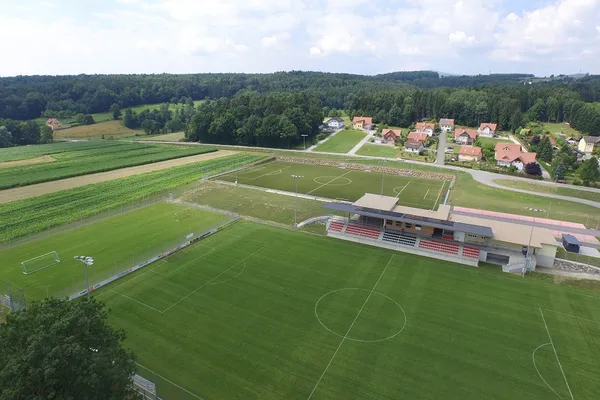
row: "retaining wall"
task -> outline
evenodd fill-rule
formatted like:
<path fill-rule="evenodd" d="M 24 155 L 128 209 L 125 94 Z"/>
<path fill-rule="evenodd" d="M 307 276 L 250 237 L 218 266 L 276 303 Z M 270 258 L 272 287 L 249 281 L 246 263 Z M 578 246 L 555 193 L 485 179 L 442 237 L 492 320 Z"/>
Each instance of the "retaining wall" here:
<path fill-rule="evenodd" d="M 556 258 L 553 265 L 555 269 L 576 272 L 582 272 L 594 274 L 600 274 L 600 268 L 589 265 L 568 260 Z"/>

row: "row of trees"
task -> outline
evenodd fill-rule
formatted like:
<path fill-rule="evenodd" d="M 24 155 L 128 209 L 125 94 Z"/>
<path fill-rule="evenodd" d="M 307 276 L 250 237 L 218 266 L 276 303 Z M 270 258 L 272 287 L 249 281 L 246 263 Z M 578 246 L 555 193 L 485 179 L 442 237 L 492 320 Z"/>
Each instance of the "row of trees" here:
<path fill-rule="evenodd" d="M 200 104 L 186 131 L 186 140 L 212 143 L 272 147 L 290 148 L 302 143 L 304 134 L 308 142 L 319 133 L 319 128 L 323 120 L 323 106 L 317 95 L 302 92 L 292 93 L 283 93 L 277 92 L 265 94 L 248 91 L 244 91 L 230 99 L 223 98 L 215 101 L 210 101 Z"/>
<path fill-rule="evenodd" d="M 7 119 L 0 119 L 0 148 L 3 148 L 22 145 L 49 143 L 53 141 L 53 134 L 52 129 L 47 126 L 41 126 L 33 121 L 18 121 Z"/>

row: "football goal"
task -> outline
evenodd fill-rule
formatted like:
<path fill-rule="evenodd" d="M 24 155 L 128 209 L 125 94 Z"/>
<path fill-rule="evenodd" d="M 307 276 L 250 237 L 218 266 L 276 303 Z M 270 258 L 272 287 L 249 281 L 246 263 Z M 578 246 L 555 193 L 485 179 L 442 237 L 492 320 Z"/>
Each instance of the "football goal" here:
<path fill-rule="evenodd" d="M 192 210 L 188 209 L 183 209 L 185 210 L 181 210 L 174 213 L 176 221 L 179 222 L 183 222 L 184 220 L 189 218 L 193 216 Z"/>
<path fill-rule="evenodd" d="M 61 261 L 56 251 L 50 252 L 21 262 L 22 268 L 24 274 L 30 274 L 41 270 L 51 266 L 60 262 Z"/>

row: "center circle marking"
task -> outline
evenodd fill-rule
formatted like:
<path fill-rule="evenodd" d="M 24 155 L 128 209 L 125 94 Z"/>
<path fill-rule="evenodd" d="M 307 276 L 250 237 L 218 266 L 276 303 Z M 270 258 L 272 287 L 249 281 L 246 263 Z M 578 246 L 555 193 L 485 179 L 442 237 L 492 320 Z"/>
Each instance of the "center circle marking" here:
<path fill-rule="evenodd" d="M 338 186 L 342 186 L 349 185 L 353 182 L 348 178 L 344 177 L 328 176 L 318 176 L 313 179 L 316 183 L 324 185 Z"/>
<path fill-rule="evenodd" d="M 352 290 L 359 291 L 371 292 L 371 290 L 364 289 L 360 288 L 343 288 L 335 290 L 326 293 L 318 299 L 315 305 L 314 309 L 315 315 L 320 324 L 328 331 L 333 334 L 341 338 L 357 342 L 368 343 L 382 342 L 383 341 L 389 340 L 395 337 L 403 331 L 406 325 L 407 321 L 407 317 L 405 312 L 403 308 L 400 304 L 390 297 L 386 295 L 376 291 L 372 291 L 372 295 L 377 295 L 383 297 L 392 302 L 400 309 L 404 318 L 404 321 L 400 329 L 391 335 L 383 338 L 370 340 L 358 339 L 338 333 L 331 329 L 323 322 L 319 316 L 318 309 L 319 303 L 326 297 L 332 294 L 343 291 L 348 291 Z"/>

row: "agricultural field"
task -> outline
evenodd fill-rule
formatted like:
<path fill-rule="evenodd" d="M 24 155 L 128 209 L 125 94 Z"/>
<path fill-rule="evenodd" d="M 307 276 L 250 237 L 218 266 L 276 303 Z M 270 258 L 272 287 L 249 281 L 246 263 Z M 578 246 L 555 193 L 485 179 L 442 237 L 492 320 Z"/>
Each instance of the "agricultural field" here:
<path fill-rule="evenodd" d="M 139 134 L 144 135 L 144 132 L 139 130 L 133 130 L 125 127 L 121 121 L 110 120 L 105 122 L 96 123 L 91 125 L 81 125 L 60 130 L 54 131 L 54 138 L 57 139 L 67 138 L 72 139 L 115 139 L 134 136 Z"/>
<path fill-rule="evenodd" d="M 270 399 L 414 398 L 445 399 L 549 399 L 557 395 L 563 398 L 594 399 L 600 390 L 600 315 L 597 283 L 570 284 L 535 274 L 524 279 L 502 273 L 498 267 L 486 266 L 476 268 L 248 222 L 238 222 L 186 249 L 93 293 L 110 307 L 109 323 L 128 332 L 127 344 L 137 355 L 140 373 L 157 383 L 157 395 L 166 400 L 182 398 L 175 384 L 187 390 L 183 398 Z M 26 290 L 37 287 L 43 296 L 44 274 L 57 283 L 61 273 L 68 282 L 81 279 L 81 266 L 59 264 L 34 274 L 18 278 L 36 280 Z M 159 238 L 162 224 L 135 225 L 116 231 L 128 239 L 149 234 L 151 242 Z M 101 234 L 109 221 L 90 226 L 89 235 L 99 241 L 117 240 Z M 46 247 L 67 254 L 62 248 L 79 244 L 64 239 Z M 17 261 L 34 247 L 13 248 L 11 255 Z M 181 234 L 184 229 L 173 228 L 177 223 L 169 221 L 168 229 Z M 171 218 L 166 210 L 159 217 L 163 224 Z M 209 214 L 201 213 L 193 216 L 203 223 Z M 76 251 L 86 249 L 83 237 Z"/>
<path fill-rule="evenodd" d="M 233 182 L 237 181 L 241 184 L 264 187 L 292 192 L 296 191 L 296 183 L 299 193 L 319 197 L 343 200 L 354 201 L 361 197 L 366 193 L 381 193 L 383 184 L 383 195 L 399 197 L 399 204 L 421 208 L 434 209 L 443 199 L 447 182 L 441 182 L 435 180 L 365 171 L 326 166 L 295 163 L 288 163 L 277 161 L 218 177 L 219 180 Z M 294 179 L 292 175 L 302 177 Z"/>
<path fill-rule="evenodd" d="M 0 189 L 4 189 L 88 174 L 98 172 L 108 171 L 126 167 L 146 164 L 214 151 L 216 148 L 193 146 L 189 147 L 135 143 L 108 142 L 68 143 L 61 143 L 44 145 L 43 155 L 50 157 L 49 162 L 29 165 L 22 165 L 3 167 L 0 161 Z M 0 159 L 5 158 L 2 154 L 5 150 L 0 148 Z M 40 151 L 32 147 L 32 152 L 40 153 Z M 19 153 L 23 156 L 27 151 Z M 57 150 L 53 151 L 55 145 Z"/>
<path fill-rule="evenodd" d="M 321 152 L 343 153 L 347 153 L 349 151 L 366 136 L 366 132 L 355 130 L 346 130 L 344 129 L 337 134 L 315 148 L 314 151 Z"/>
<path fill-rule="evenodd" d="M 170 249 L 183 242 L 185 236 L 191 233 L 201 234 L 216 226 L 228 222 L 230 218 L 220 214 L 210 213 L 184 206 L 168 203 L 157 203 L 147 207 L 117 214 L 97 222 L 61 232 L 52 236 L 29 242 L 21 246 L 0 250 L 0 257 L 3 261 L 0 267 L 0 279 L 10 282 L 23 288 L 28 300 L 41 299 L 48 296 L 65 297 L 85 289 L 85 282 L 81 263 L 72 257 L 84 254 L 92 254 L 95 262 L 88 272 L 90 285 L 97 283 L 138 263 Z M 57 252 L 61 262 L 53 264 L 50 259 L 38 267 L 49 266 L 36 272 L 27 275 L 23 274 L 21 262 L 28 260 L 53 251 Z"/>
<path fill-rule="evenodd" d="M 400 150 L 396 147 L 389 146 L 385 145 L 379 145 L 366 143 L 358 150 L 356 154 L 366 156 L 376 157 L 397 158 L 400 154 Z"/>
<path fill-rule="evenodd" d="M 178 142 L 182 141 L 185 137 L 185 136 L 184 132 L 175 132 L 173 133 L 164 134 L 158 135 L 152 135 L 136 137 L 136 140 L 141 141 L 165 141 Z"/>
<path fill-rule="evenodd" d="M 129 177 L 57 192 L 17 201 L 0 204 L 0 219 L 3 223 L 3 228 L 0 232 L 0 243 L 6 242 L 60 225 L 73 223 L 98 214 L 133 204 L 153 196 L 165 197 L 168 192 L 197 181 L 206 176 L 225 171 L 264 159 L 265 155 L 257 154 L 241 153 L 235 155 Z"/>
<path fill-rule="evenodd" d="M 501 185 L 521 189 L 542 193 L 554 194 L 584 199 L 593 201 L 600 202 L 600 190 L 594 191 L 588 191 L 562 187 L 559 185 L 548 185 L 538 184 L 530 182 L 496 179 L 495 182 Z"/>

